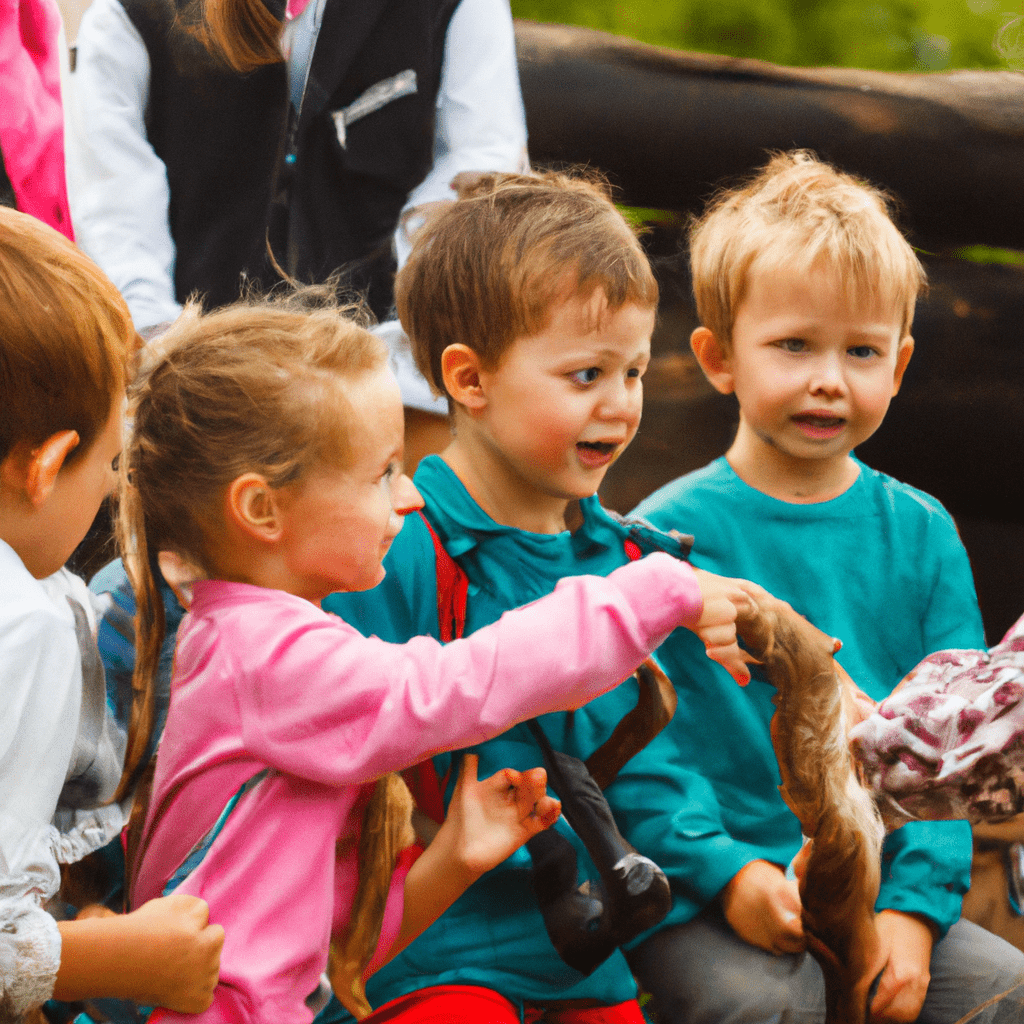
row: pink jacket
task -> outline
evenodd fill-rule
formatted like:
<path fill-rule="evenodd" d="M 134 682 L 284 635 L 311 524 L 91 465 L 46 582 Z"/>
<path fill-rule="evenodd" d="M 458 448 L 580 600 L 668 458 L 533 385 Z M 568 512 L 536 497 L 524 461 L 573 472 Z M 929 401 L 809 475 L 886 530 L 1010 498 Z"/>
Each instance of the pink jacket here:
<path fill-rule="evenodd" d="M 0 128 L 0 152 L 20 210 L 38 218 L 74 240 L 66 189 L 62 106 L 58 49 L 60 13 L 54 0 L 0 0 Z"/>
<path fill-rule="evenodd" d="M 356 836 L 368 782 L 439 752 L 479 743 L 534 715 L 578 707 L 628 676 L 677 624 L 693 624 L 702 611 L 700 594 L 691 568 L 667 555 L 655 554 L 618 569 L 606 578 L 574 577 L 562 581 L 550 596 L 504 615 L 497 623 L 446 646 L 424 636 L 398 646 L 362 636 L 345 622 L 292 595 L 242 584 L 213 581 L 196 584 L 193 604 L 179 631 L 170 709 L 159 752 L 140 869 L 131 898 L 135 906 L 160 894 L 167 880 L 241 785 L 268 766 L 272 772 L 241 799 L 205 858 L 177 890 L 201 896 L 211 905 L 211 920 L 226 927 L 219 987 L 203 1021 L 308 1022 L 314 1014 L 303 1004 L 325 968 L 330 934 L 345 926 L 354 896 L 358 870 L 352 842 L 336 858 L 336 840 Z M 401 919 L 402 878 L 395 878 L 376 957 L 390 948 Z"/>

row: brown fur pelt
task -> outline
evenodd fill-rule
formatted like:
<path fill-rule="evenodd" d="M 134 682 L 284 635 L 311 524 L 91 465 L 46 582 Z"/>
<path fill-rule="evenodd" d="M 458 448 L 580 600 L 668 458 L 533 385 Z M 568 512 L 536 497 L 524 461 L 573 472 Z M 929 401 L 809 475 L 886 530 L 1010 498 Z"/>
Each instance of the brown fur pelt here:
<path fill-rule="evenodd" d="M 358 844 L 359 881 L 347 931 L 332 940 L 328 976 L 337 999 L 356 1019 L 363 1019 L 372 1011 L 366 997 L 362 975 L 372 956 L 379 938 L 389 889 L 399 853 L 415 841 L 411 821 L 414 799 L 400 775 L 390 774 L 377 781 L 365 809 Z M 339 856 L 348 852 L 339 845 Z"/>
<path fill-rule="evenodd" d="M 862 787 L 846 738 L 846 676 L 832 658 L 838 644 L 781 602 L 768 596 L 757 598 L 757 606 L 741 614 L 736 627 L 747 649 L 762 663 L 769 681 L 777 688 L 771 734 L 782 777 L 781 795 L 800 822 L 803 833 L 813 840 L 801 885 L 804 929 L 808 937 L 808 947 L 822 968 L 826 986 L 826 1024 L 864 1024 L 870 979 L 878 957 L 878 942 L 874 926 L 874 907 L 880 884 L 880 853 L 884 831 L 872 798 Z"/>

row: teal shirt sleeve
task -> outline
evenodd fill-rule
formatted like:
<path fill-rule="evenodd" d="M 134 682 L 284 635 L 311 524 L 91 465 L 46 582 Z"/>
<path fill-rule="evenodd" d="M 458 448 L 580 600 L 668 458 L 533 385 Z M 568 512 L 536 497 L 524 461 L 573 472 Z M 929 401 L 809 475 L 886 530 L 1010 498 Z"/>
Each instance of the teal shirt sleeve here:
<path fill-rule="evenodd" d="M 883 848 L 882 883 L 877 909 L 890 909 L 921 915 L 936 924 L 940 939 L 960 917 L 962 897 L 969 887 L 972 852 L 972 833 L 967 821 L 911 823 L 888 835 Z M 944 649 L 984 648 L 985 638 L 969 560 L 950 517 L 937 503 L 925 549 L 931 557 L 925 564 L 932 574 L 931 598 L 924 622 L 923 650 L 925 655 Z"/>
<path fill-rule="evenodd" d="M 732 837 L 723 823 L 716 794 L 706 778 L 678 763 L 669 740 L 662 733 L 628 763 L 604 793 L 622 832 L 639 851 L 663 868 L 673 892 L 673 906 L 665 920 L 630 943 L 631 947 L 639 944 L 655 931 L 693 919 L 748 862 L 764 856 L 759 848 Z"/>

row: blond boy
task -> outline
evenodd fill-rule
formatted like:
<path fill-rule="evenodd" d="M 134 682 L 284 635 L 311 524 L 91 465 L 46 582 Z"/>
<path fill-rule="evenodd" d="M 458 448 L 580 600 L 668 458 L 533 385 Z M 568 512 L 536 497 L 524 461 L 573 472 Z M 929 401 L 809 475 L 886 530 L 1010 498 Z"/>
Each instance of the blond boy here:
<path fill-rule="evenodd" d="M 881 699 L 919 659 L 940 648 L 980 646 L 984 637 L 968 560 L 950 516 L 934 498 L 864 466 L 852 452 L 880 426 L 913 352 L 911 321 L 925 277 L 919 261 L 890 219 L 884 195 L 802 152 L 776 156 L 747 186 L 721 195 L 691 231 L 694 288 L 701 325 L 692 334 L 691 347 L 712 386 L 739 399 L 739 428 L 726 457 L 663 487 L 637 509 L 657 526 L 683 528 L 696 534 L 693 563 L 716 572 L 750 577 L 843 641 L 839 661 L 872 697 Z M 800 828 L 778 795 L 779 774 L 768 736 L 772 688 L 756 676 L 745 692 L 700 659 L 677 631 L 658 652 L 681 697 L 671 734 L 674 768 L 705 777 L 715 796 L 687 820 L 672 820 L 645 851 L 669 869 L 679 855 L 672 829 L 690 835 L 675 907 L 658 932 L 637 946 L 628 958 L 665 1021 L 818 1021 L 824 1014 L 821 972 L 806 951 L 797 887 L 784 869 L 800 846 Z M 872 1020 L 951 1023 L 1024 975 L 1024 955 L 959 918 L 961 897 L 969 883 L 971 840 L 966 822 L 917 824 L 887 837 L 876 925 L 882 946 L 871 1004 Z M 972 1020 L 989 1023 L 1020 1011 L 997 1003 Z"/>

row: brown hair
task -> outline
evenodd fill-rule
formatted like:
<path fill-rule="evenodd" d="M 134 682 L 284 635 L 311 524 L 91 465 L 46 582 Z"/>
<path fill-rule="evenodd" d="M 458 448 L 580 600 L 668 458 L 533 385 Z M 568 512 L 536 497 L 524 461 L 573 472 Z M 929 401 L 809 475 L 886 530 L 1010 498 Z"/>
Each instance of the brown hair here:
<path fill-rule="evenodd" d="M 478 353 L 486 367 L 494 368 L 515 339 L 543 330 L 557 301 L 603 289 L 613 312 L 629 301 L 649 308 L 658 305 L 658 285 L 635 233 L 613 204 L 602 180 L 550 172 L 536 175 L 502 174 L 481 175 L 460 191 L 458 200 L 430 218 L 416 234 L 411 254 L 396 279 L 395 296 L 400 320 L 410 339 L 417 366 L 438 393 L 445 393 L 440 358 L 447 345 L 461 342 Z"/>
<path fill-rule="evenodd" d="M 281 49 L 282 22 L 271 11 L 263 0 L 196 0 L 179 18 L 178 25 L 201 42 L 208 52 L 239 74 L 245 74 L 265 65 L 281 62 L 284 58 Z M 281 0 L 282 13 L 285 0 Z"/>
<path fill-rule="evenodd" d="M 892 199 L 883 191 L 825 164 L 805 150 L 773 155 L 768 164 L 740 187 L 720 192 L 690 229 L 690 252 L 694 294 L 699 319 L 727 350 L 737 310 L 751 272 L 763 266 L 785 267 L 801 273 L 819 265 L 835 273 L 852 299 L 871 293 L 900 312 L 903 336 L 909 333 L 917 297 L 926 285 L 926 275 L 917 256 L 892 220 Z"/>
<path fill-rule="evenodd" d="M 130 362 L 138 341 L 125 301 L 101 270 L 64 236 L 27 214 L 0 206 L 0 461 L 21 443 L 36 446 L 64 429 L 77 431 L 80 441 L 67 458 L 69 465 L 86 453 L 108 421 L 115 402 L 123 396 Z"/>

